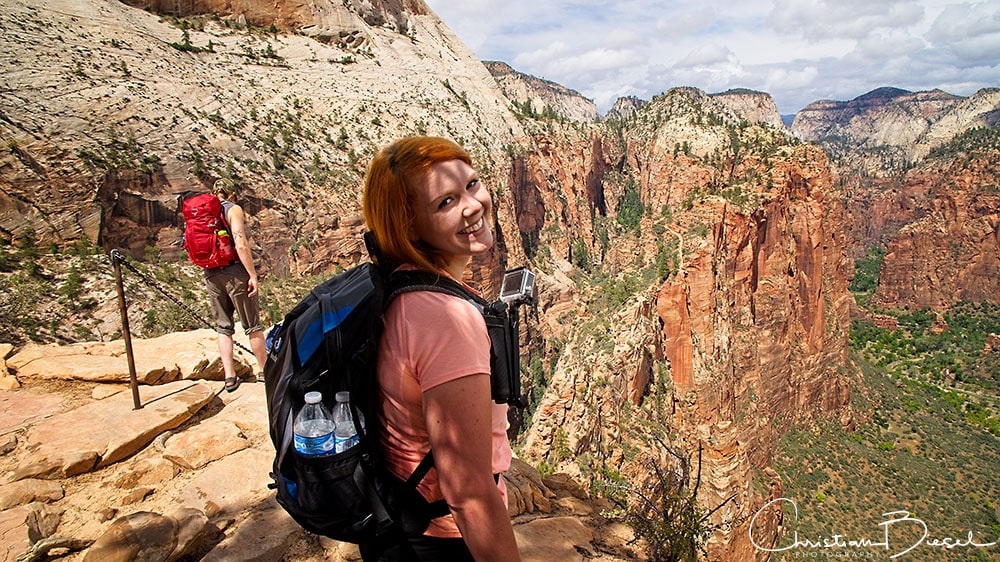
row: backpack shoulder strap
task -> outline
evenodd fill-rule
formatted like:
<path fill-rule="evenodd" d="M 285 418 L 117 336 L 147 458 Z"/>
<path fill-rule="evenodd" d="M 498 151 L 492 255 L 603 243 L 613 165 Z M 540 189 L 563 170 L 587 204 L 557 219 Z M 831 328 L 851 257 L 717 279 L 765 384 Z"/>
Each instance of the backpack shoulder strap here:
<path fill-rule="evenodd" d="M 392 273 L 389 278 L 386 302 L 387 304 L 402 293 L 418 291 L 432 291 L 451 295 L 471 302 L 481 309 L 489 304 L 485 299 L 451 278 L 441 274 L 420 270 L 409 270 L 407 271 L 397 271 Z"/>
<path fill-rule="evenodd" d="M 224 200 L 220 198 L 221 210 L 221 217 L 226 229 L 229 230 L 230 226 L 228 218 L 228 213 L 230 209 L 236 205 L 234 203 Z"/>

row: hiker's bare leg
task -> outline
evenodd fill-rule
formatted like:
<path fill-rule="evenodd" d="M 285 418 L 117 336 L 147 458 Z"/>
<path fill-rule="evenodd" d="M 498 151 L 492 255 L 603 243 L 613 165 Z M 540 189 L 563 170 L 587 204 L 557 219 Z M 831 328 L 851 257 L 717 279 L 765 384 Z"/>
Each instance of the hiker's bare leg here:
<path fill-rule="evenodd" d="M 219 333 L 217 339 L 220 356 L 223 366 L 226 379 L 232 378 L 236 378 L 234 363 L 234 345 L 232 336 Z"/>
<path fill-rule="evenodd" d="M 265 335 L 263 330 L 255 330 L 248 335 L 250 345 L 259 367 L 257 372 L 259 373 L 263 372 L 266 359 Z"/>

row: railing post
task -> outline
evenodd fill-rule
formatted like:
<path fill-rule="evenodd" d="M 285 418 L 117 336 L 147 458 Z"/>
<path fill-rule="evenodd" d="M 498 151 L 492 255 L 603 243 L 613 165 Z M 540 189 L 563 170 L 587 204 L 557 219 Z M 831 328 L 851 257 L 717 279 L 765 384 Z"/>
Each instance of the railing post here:
<path fill-rule="evenodd" d="M 133 352 L 131 342 L 131 337 L 127 311 L 127 307 L 120 264 L 124 260 L 124 256 L 118 249 L 113 249 L 110 253 L 112 263 L 117 287 L 118 300 L 121 317 L 122 331 L 125 347 L 130 379 L 130 384 L 133 400 L 135 410 L 142 408 L 139 393 Z"/>

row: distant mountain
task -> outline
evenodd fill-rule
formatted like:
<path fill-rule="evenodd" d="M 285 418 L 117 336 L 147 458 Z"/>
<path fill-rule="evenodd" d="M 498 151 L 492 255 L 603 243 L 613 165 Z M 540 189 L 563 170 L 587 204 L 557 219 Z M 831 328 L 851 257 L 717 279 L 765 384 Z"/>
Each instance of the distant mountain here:
<path fill-rule="evenodd" d="M 743 88 L 737 88 L 718 93 L 708 94 L 709 98 L 718 103 L 739 117 L 753 123 L 765 123 L 778 128 L 785 128 L 783 118 L 779 113 L 771 95 L 767 93 Z M 627 119 L 649 102 L 633 96 L 619 98 L 613 107 L 605 116 L 604 120 Z"/>
<path fill-rule="evenodd" d="M 916 92 L 883 86 L 847 102 L 821 101 L 809 105 L 797 115 L 791 130 L 805 140 L 817 142 L 829 156 L 843 184 L 848 187 L 849 218 L 845 232 L 858 257 L 869 247 L 886 250 L 873 303 L 886 308 L 930 306 L 941 311 L 961 300 L 976 302 L 995 300 L 1000 291 L 994 270 L 997 266 L 996 211 L 1000 206 L 995 185 L 1000 184 L 996 167 L 1000 117 L 1000 88 L 983 88 L 967 98 L 938 90 Z"/>
<path fill-rule="evenodd" d="M 818 101 L 808 105 L 797 114 L 791 126 L 792 131 L 803 140 L 818 142 L 830 155 L 833 160 L 874 175 L 893 173 L 918 157 L 916 147 L 929 130 L 965 98 L 938 89 L 921 92 L 913 92 L 891 87 L 881 87 L 849 101 Z M 962 122 L 955 121 L 950 131 L 942 136 L 949 139 L 967 128 L 983 123 L 972 114 L 988 112 L 996 108 L 988 101 L 979 112 L 972 111 Z"/>
<path fill-rule="evenodd" d="M 632 96 L 618 98 L 613 106 L 604 117 L 605 120 L 624 120 L 634 115 L 636 111 L 648 102 L 637 97 Z"/>
<path fill-rule="evenodd" d="M 575 121 L 597 121 L 599 116 L 596 104 L 576 91 L 550 81 L 516 71 L 506 63 L 497 61 L 483 61 L 483 63 L 496 80 L 504 94 L 524 113 L 534 116 L 556 116 Z"/>
<path fill-rule="evenodd" d="M 766 123 L 778 128 L 784 128 L 783 122 L 771 95 L 766 93 L 748 89 L 738 88 L 719 93 L 710 94 L 710 97 L 719 102 L 751 122 L 758 123 Z"/>
<path fill-rule="evenodd" d="M 911 94 L 913 93 L 910 91 L 894 87 L 879 87 L 854 99 L 853 102 L 861 102 L 876 101 L 881 102 L 890 101 L 897 98 Z"/>

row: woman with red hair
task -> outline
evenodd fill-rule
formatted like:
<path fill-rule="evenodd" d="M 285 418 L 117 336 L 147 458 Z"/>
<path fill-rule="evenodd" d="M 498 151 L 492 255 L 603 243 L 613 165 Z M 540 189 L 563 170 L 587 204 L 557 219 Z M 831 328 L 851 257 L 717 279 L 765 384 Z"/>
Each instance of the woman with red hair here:
<path fill-rule="evenodd" d="M 500 474 L 509 468 L 512 454 L 506 435 L 507 407 L 491 401 L 490 370 L 490 341 L 482 315 L 470 301 L 437 292 L 419 291 L 400 294 L 384 313 L 385 329 L 379 346 L 378 375 L 383 453 L 391 473 L 405 481 L 431 450 L 434 465 L 417 487 L 427 501 L 446 500 L 450 513 L 432 520 L 420 536 L 407 536 L 409 555 L 386 553 L 386 545 L 362 545 L 363 560 L 520 561 L 507 507 L 506 489 Z M 366 179 L 363 204 L 365 220 L 385 259 L 405 270 L 425 270 L 462 281 L 464 271 L 473 256 L 487 252 L 493 245 L 491 196 L 480 181 L 468 153 L 452 141 L 435 137 L 411 137 L 398 140 L 375 155 Z"/>

